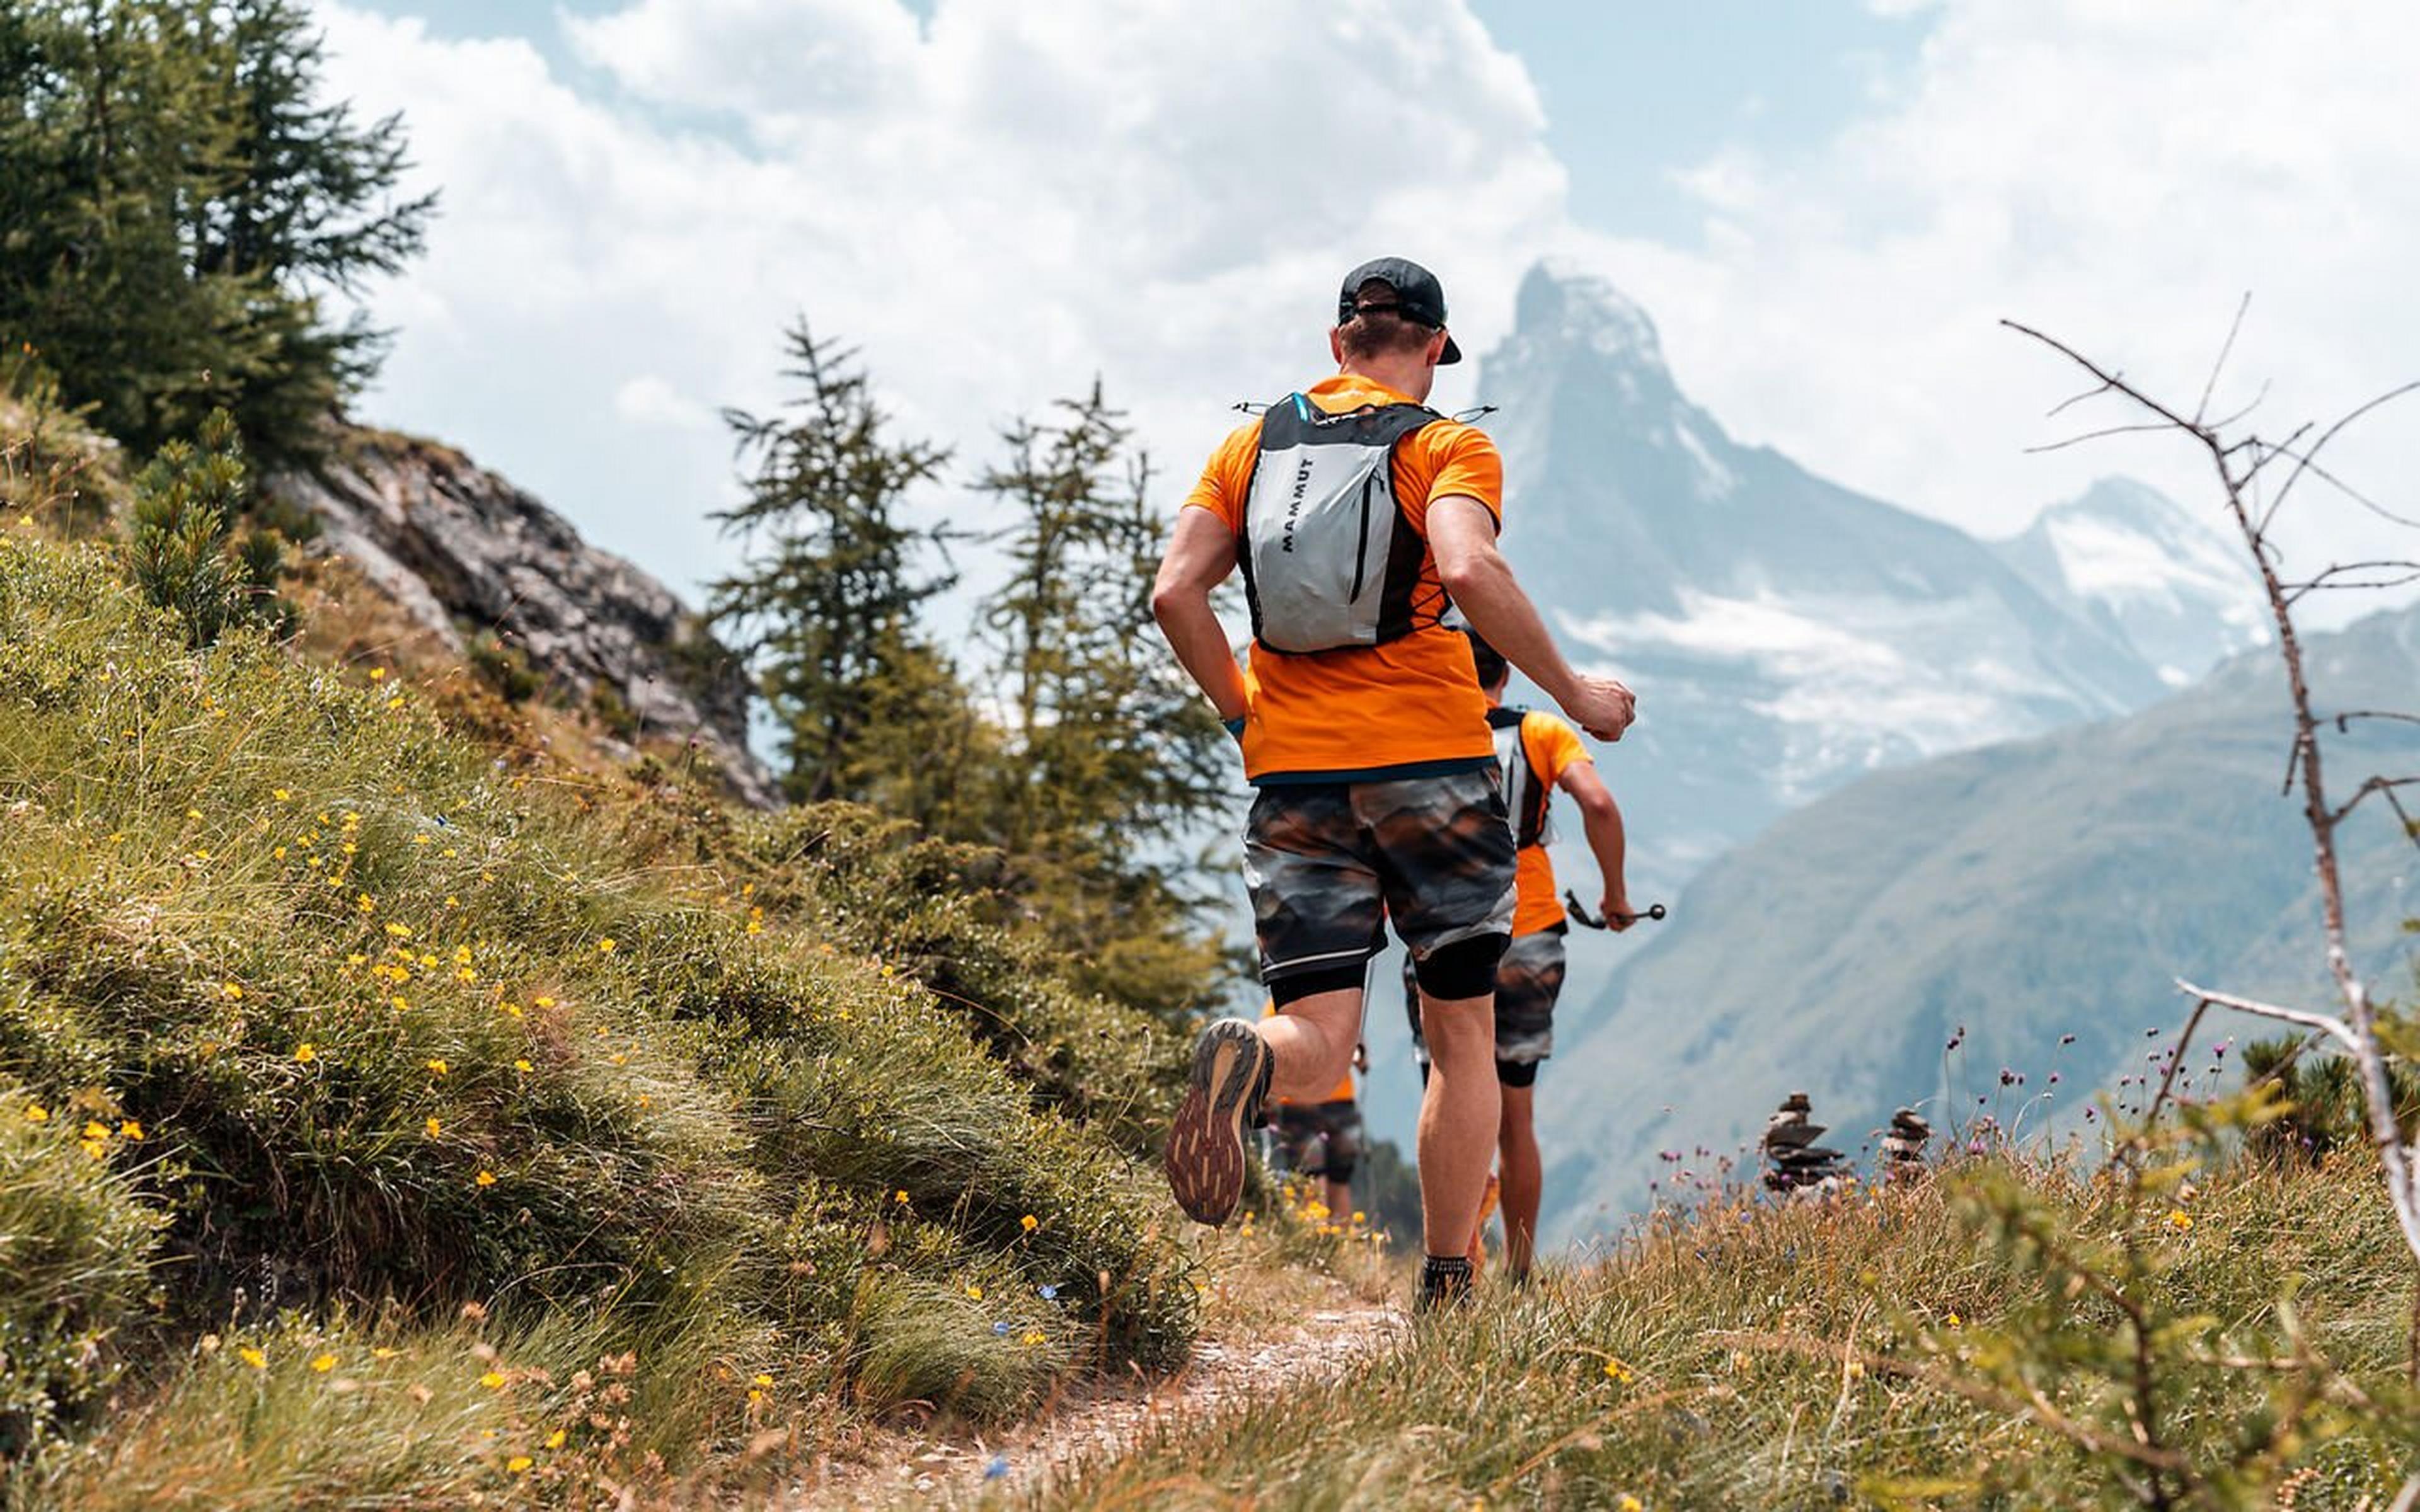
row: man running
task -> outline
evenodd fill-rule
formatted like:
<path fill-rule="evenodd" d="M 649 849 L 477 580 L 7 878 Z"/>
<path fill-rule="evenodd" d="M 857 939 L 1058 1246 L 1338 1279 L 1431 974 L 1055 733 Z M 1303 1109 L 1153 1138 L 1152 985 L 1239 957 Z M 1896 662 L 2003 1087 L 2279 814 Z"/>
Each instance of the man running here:
<path fill-rule="evenodd" d="M 1487 436 L 1423 407 L 1440 363 L 1459 361 L 1437 279 L 1405 259 L 1381 258 L 1345 276 L 1328 345 L 1340 370 L 1237 429 L 1216 451 L 1177 520 L 1154 589 L 1153 610 L 1177 658 L 1241 742 L 1247 778 L 1260 789 L 1244 836 L 1263 978 L 1280 1012 L 1262 1026 L 1223 1019 L 1202 1030 L 1164 1155 L 1177 1202 L 1199 1222 L 1223 1224 L 1239 1202 L 1245 1168 L 1242 1131 L 1267 1093 L 1313 1098 L 1338 1081 L 1358 1039 L 1366 960 L 1380 948 L 1387 913 L 1417 963 L 1433 1064 L 1417 1134 L 1424 1228 L 1423 1308 L 1467 1292 L 1466 1245 L 1494 1152 L 1500 1106 L 1493 1064 L 1493 982 L 1513 915 L 1514 850 L 1467 641 L 1440 623 L 1451 604 L 1592 735 L 1615 740 L 1633 718 L 1633 695 L 1616 680 L 1580 676 L 1566 663 L 1497 550 L 1502 460 Z M 1210 594 L 1241 565 L 1255 634 L 1247 670 L 1239 667 Z"/>
<path fill-rule="evenodd" d="M 1495 1057 L 1501 1102 L 1498 1145 L 1506 1273 L 1514 1285 L 1526 1282 L 1532 1261 L 1544 1178 L 1533 1121 L 1534 1087 L 1541 1064 L 1552 1052 L 1552 1017 L 1566 971 L 1564 938 L 1567 929 L 1546 843 L 1552 839 L 1547 810 L 1556 789 L 1570 795 L 1581 812 L 1584 832 L 1604 881 L 1600 911 L 1608 928 L 1621 932 L 1636 921 L 1625 889 L 1625 833 L 1618 805 L 1595 771 L 1592 757 L 1568 724 L 1551 714 L 1502 706 L 1510 671 L 1505 659 L 1475 631 L 1468 632 L 1474 665 L 1486 695 L 1517 853 L 1517 897 L 1510 942 L 1497 968 L 1495 1008 Z M 1430 1072 L 1418 992 L 1406 992 L 1414 1049 L 1424 1081 Z"/>

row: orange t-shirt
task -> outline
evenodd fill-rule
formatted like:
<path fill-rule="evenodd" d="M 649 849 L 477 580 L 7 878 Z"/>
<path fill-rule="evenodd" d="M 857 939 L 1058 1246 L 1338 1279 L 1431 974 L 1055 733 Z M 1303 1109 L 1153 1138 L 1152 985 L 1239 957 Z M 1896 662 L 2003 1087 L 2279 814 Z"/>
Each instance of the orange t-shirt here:
<path fill-rule="evenodd" d="M 1572 764 L 1594 761 L 1575 730 L 1559 717 L 1540 710 L 1526 712 L 1519 729 L 1523 749 L 1540 783 L 1550 795 Z M 1515 937 L 1537 933 L 1561 925 L 1564 916 L 1549 855 L 1543 844 L 1523 847 L 1516 854 L 1516 905 L 1512 933 Z"/>
<path fill-rule="evenodd" d="M 1349 1066 L 1342 1078 L 1326 1098 L 1317 1101 L 1322 1103 L 1342 1102 L 1348 1103 L 1355 1101 L 1356 1094 L 1352 1072 Z M 1265 999 L 1261 1017 L 1264 1020 L 1275 1017 L 1278 1011 L 1273 999 Z M 1274 1101 L 1281 1105 L 1295 1106 L 1295 1100 L 1280 1096 Z"/>
<path fill-rule="evenodd" d="M 1425 549 L 1412 605 L 1418 630 L 1397 641 L 1303 655 L 1254 651 L 1245 670 L 1249 705 L 1242 745 L 1247 776 L 1255 784 L 1380 779 L 1481 768 L 1492 754 L 1484 703 L 1465 637 L 1437 625 L 1449 603 L 1433 553 Z M 1393 491 L 1408 525 L 1425 542 L 1429 501 L 1457 495 L 1477 500 L 1501 523 L 1502 463 L 1493 440 L 1470 425 L 1448 420 L 1429 424 L 1396 445 L 1392 464 Z M 1205 509 L 1240 534 L 1260 443 L 1258 419 L 1234 430 L 1216 451 L 1185 505 Z M 1339 374 L 1305 391 L 1311 402 L 1329 413 L 1409 401 L 1407 396 L 1361 377 Z"/>

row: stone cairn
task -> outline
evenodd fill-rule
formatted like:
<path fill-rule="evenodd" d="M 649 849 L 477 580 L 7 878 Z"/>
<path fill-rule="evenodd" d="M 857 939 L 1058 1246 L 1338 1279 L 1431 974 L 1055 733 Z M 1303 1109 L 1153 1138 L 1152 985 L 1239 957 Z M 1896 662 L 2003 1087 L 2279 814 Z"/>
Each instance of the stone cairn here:
<path fill-rule="evenodd" d="M 1811 1103 L 1806 1091 L 1791 1092 L 1769 1120 L 1761 1142 L 1769 1166 L 1762 1182 L 1770 1190 L 1786 1195 L 1819 1195 L 1838 1190 L 1849 1173 L 1839 1151 L 1812 1143 L 1827 1127 L 1810 1122 Z"/>
<path fill-rule="evenodd" d="M 1917 1180 L 1925 1171 L 1925 1148 L 1932 1131 L 1928 1121 L 1912 1109 L 1903 1107 L 1896 1111 L 1880 1147 L 1881 1177 L 1885 1181 L 1896 1182 Z"/>

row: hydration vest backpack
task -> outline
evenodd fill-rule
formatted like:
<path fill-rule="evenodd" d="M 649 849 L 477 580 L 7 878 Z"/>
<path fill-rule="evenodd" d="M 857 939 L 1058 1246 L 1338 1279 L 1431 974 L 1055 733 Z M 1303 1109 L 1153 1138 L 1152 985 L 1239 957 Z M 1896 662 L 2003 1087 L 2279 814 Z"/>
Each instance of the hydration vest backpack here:
<path fill-rule="evenodd" d="M 1494 733 L 1497 760 L 1503 775 L 1505 803 L 1518 847 L 1525 848 L 1543 843 L 1550 838 L 1547 820 L 1551 790 L 1529 762 L 1521 730 L 1527 710 L 1501 706 L 1490 709 L 1487 717 Z"/>
<path fill-rule="evenodd" d="M 1373 645 L 1401 639 L 1414 631 L 1412 603 L 1426 546 L 1403 516 L 1392 490 L 1391 463 L 1397 442 L 1442 416 L 1423 406 L 1397 404 L 1330 415 L 1297 393 L 1263 415 L 1259 448 L 1237 545 L 1255 640 L 1272 651 L 1295 655 Z"/>

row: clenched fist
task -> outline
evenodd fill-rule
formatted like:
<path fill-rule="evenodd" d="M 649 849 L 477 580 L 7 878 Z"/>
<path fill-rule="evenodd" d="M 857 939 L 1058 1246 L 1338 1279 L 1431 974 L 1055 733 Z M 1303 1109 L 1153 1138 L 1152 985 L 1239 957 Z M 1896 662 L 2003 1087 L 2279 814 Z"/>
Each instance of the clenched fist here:
<path fill-rule="evenodd" d="M 1577 679 L 1569 696 L 1560 702 L 1564 710 L 1590 736 L 1607 741 L 1618 741 L 1635 717 L 1636 697 L 1626 686 L 1615 679 L 1582 675 Z"/>

